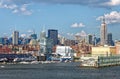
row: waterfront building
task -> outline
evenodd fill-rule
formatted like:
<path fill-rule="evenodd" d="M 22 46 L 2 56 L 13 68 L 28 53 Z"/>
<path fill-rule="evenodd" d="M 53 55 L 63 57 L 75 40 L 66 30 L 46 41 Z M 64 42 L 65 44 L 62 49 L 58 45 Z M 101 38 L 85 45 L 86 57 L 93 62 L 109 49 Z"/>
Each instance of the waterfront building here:
<path fill-rule="evenodd" d="M 119 54 L 120 54 L 120 41 L 116 41 L 118 42 L 115 42 L 116 49 L 116 53 Z"/>
<path fill-rule="evenodd" d="M 101 45 L 105 45 L 107 41 L 107 27 L 105 21 L 105 17 L 103 17 L 103 19 L 100 29 L 100 35 Z"/>
<path fill-rule="evenodd" d="M 54 46 L 58 44 L 58 30 L 50 29 L 48 31 L 48 38 L 53 40 L 53 44 Z"/>
<path fill-rule="evenodd" d="M 99 47 L 92 47 L 92 55 L 95 56 L 106 56 L 115 55 L 116 53 L 116 47 L 114 46 L 101 46 Z"/>
<path fill-rule="evenodd" d="M 12 38 L 12 44 L 14 45 L 18 45 L 19 33 L 18 31 L 13 31 Z"/>
<path fill-rule="evenodd" d="M 57 46 L 56 49 L 56 54 L 58 54 L 64 57 L 70 57 L 74 56 L 74 54 L 73 49 L 69 46 Z"/>

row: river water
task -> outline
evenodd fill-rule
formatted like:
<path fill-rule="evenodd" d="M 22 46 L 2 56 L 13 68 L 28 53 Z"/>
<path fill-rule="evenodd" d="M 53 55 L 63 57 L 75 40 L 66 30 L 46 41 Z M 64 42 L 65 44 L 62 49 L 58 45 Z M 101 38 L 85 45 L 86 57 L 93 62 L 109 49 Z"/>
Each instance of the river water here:
<path fill-rule="evenodd" d="M 1 64 L 0 67 L 0 79 L 120 79 L 120 66 L 107 67 L 101 68 L 87 68 L 79 67 L 79 64 L 81 63 L 53 63 L 49 64 L 4 64 L 6 65 Z"/>

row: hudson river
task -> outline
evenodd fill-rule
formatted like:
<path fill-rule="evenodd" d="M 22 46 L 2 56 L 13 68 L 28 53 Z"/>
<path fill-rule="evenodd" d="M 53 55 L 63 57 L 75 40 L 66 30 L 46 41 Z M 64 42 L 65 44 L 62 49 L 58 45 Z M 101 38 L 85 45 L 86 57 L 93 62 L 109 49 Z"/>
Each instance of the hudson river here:
<path fill-rule="evenodd" d="M 52 63 L 50 64 L 29 64 L 31 65 L 27 64 L 19 64 L 13 65 L 14 64 L 4 65 L 1 64 L 0 67 L 0 79 L 120 79 L 120 66 L 109 67 L 99 68 L 83 68 L 79 67 L 79 63 Z"/>

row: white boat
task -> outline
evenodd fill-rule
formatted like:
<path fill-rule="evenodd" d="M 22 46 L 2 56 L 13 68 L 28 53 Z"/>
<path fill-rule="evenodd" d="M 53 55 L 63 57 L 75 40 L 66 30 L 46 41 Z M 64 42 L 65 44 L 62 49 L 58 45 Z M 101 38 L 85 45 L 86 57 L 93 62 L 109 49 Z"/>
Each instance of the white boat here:
<path fill-rule="evenodd" d="M 1 62 L 7 61 L 9 59 L 5 58 L 1 58 L 0 61 Z"/>
<path fill-rule="evenodd" d="M 40 61 L 32 61 L 31 64 L 40 64 Z"/>
<path fill-rule="evenodd" d="M 30 62 L 29 62 L 28 62 L 23 61 L 18 63 L 22 64 L 30 64 Z"/>

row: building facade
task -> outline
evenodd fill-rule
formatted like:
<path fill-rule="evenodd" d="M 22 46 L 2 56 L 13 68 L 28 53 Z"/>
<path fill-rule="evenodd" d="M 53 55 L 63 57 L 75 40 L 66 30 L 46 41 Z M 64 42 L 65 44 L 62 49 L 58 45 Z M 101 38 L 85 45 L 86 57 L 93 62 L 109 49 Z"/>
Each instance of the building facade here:
<path fill-rule="evenodd" d="M 53 44 L 54 46 L 58 44 L 58 30 L 50 29 L 48 31 L 48 38 L 53 40 Z"/>
<path fill-rule="evenodd" d="M 52 53 L 53 44 L 53 40 L 51 38 L 47 38 L 46 36 L 46 32 L 44 31 L 43 30 L 40 34 L 40 54 L 48 54 Z"/>
<path fill-rule="evenodd" d="M 88 37 L 88 44 L 93 44 L 93 36 L 89 34 Z"/>
<path fill-rule="evenodd" d="M 56 54 L 59 54 L 64 57 L 70 57 L 74 56 L 74 52 L 72 48 L 69 46 L 57 46 L 56 49 Z"/>
<path fill-rule="evenodd" d="M 111 46 L 115 45 L 114 44 L 112 38 L 112 33 L 108 33 L 107 36 L 107 44 Z"/>
<path fill-rule="evenodd" d="M 101 45 L 103 45 L 107 44 L 107 27 L 105 22 L 105 18 L 104 17 L 100 28 L 100 35 Z"/>
<path fill-rule="evenodd" d="M 18 45 L 19 36 L 19 32 L 17 31 L 13 31 L 12 42 L 13 45 Z"/>
<path fill-rule="evenodd" d="M 115 55 L 116 53 L 116 47 L 114 46 L 101 46 L 99 47 L 92 47 L 92 55 L 95 56 L 106 56 Z"/>

